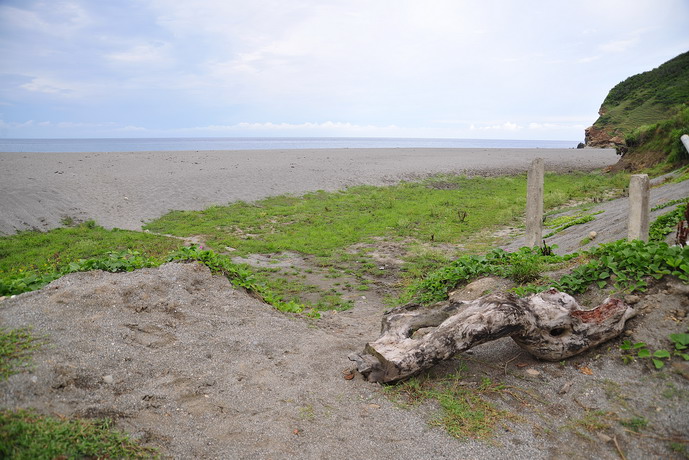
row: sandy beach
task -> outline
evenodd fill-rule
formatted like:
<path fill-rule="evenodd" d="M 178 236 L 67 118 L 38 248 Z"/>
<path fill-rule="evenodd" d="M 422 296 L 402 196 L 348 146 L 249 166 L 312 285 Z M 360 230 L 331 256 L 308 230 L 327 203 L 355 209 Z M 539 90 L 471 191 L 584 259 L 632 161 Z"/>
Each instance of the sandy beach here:
<path fill-rule="evenodd" d="M 590 170 L 614 164 L 618 158 L 613 149 L 313 149 L 302 150 L 202 151 L 90 153 L 0 153 L 0 235 L 28 229 L 46 230 L 60 226 L 65 217 L 80 221 L 92 219 L 107 228 L 140 229 L 143 224 L 172 210 L 199 210 L 214 204 L 224 204 L 238 200 L 251 201 L 278 194 L 300 194 L 316 190 L 335 190 L 361 184 L 380 185 L 442 173 L 456 173 L 491 175 L 524 172 L 534 158 L 543 157 L 548 171 Z"/>

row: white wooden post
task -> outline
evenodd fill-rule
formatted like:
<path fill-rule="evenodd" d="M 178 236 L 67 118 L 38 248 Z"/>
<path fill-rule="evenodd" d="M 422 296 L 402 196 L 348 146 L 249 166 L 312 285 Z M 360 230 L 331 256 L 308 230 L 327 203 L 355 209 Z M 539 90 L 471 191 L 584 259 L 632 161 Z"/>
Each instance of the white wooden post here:
<path fill-rule="evenodd" d="M 544 161 L 541 157 L 533 160 L 527 175 L 527 194 L 526 217 L 526 245 L 530 247 L 541 246 L 543 230 L 543 206 L 544 184 Z"/>
<path fill-rule="evenodd" d="M 689 151 L 689 135 L 685 134 L 680 137 L 683 144 L 687 151 L 688 153 Z"/>
<path fill-rule="evenodd" d="M 637 240 L 648 241 L 649 231 L 649 208 L 650 186 L 649 178 L 647 174 L 631 175 L 629 190 L 629 210 L 628 233 L 628 241 Z"/>

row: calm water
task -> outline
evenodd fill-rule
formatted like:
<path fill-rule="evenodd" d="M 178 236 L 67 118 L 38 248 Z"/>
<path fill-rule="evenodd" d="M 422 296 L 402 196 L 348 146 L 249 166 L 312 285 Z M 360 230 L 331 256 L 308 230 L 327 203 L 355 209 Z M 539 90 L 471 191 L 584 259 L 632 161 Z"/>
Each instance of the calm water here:
<path fill-rule="evenodd" d="M 575 148 L 578 141 L 510 140 L 399 138 L 145 138 L 117 139 L 0 139 L 0 152 L 115 152 L 148 151 L 252 150 L 318 149 L 337 148 Z"/>

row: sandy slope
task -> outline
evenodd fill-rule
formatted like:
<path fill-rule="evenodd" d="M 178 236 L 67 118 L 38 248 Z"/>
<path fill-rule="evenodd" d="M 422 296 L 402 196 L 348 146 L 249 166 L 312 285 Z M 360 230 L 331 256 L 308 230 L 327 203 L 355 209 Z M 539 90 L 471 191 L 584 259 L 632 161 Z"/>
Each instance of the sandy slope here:
<path fill-rule="evenodd" d="M 438 416 L 438 407 L 429 403 L 406 410 L 387 399 L 379 386 L 360 379 L 345 380 L 342 373 L 351 366 L 346 356 L 376 338 L 380 314 L 372 311 L 363 317 L 356 308 L 314 323 L 279 313 L 231 287 L 227 281 L 199 264 L 169 264 L 161 267 L 120 274 L 93 272 L 68 275 L 37 292 L 24 294 L 0 303 L 0 323 L 5 327 L 33 326 L 33 331 L 47 342 L 34 356 L 34 367 L 0 384 L 0 408 L 33 407 L 44 413 L 62 416 L 109 417 L 139 441 L 160 447 L 165 455 L 175 458 L 269 459 L 528 459 L 619 459 L 613 437 L 630 458 L 674 458 L 668 442 L 685 439 L 689 430 L 686 400 L 689 395 L 689 366 L 652 372 L 646 362 L 623 366 L 615 341 L 561 363 L 537 362 L 508 339 L 483 344 L 432 370 L 438 377 L 459 371 L 467 389 L 488 381 L 505 383 L 508 389 L 488 397 L 510 414 L 489 441 L 457 440 L 430 422 Z M 689 328 L 689 286 L 672 281 L 657 287 L 635 305 L 641 315 L 629 322 L 633 340 L 643 340 L 655 349 L 666 346 L 667 335 Z M 630 420 L 642 416 L 648 423 L 641 436 L 626 431 L 620 421 Z"/>

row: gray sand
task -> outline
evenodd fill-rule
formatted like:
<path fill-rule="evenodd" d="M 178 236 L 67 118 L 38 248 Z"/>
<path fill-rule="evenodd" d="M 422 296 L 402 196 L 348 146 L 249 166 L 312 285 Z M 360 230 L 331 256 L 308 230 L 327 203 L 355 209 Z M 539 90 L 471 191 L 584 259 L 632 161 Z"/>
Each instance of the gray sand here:
<path fill-rule="evenodd" d="M 562 171 L 602 168 L 615 162 L 617 157 L 613 149 L 313 149 L 308 150 L 256 151 L 146 152 L 98 153 L 0 153 L 0 234 L 11 234 L 18 230 L 55 228 L 66 216 L 80 221 L 91 219 L 108 228 L 140 229 L 142 224 L 175 209 L 195 210 L 239 200 L 251 201 L 280 194 L 298 194 L 318 190 L 335 190 L 359 184 L 380 185 L 442 173 L 458 173 L 492 175 L 526 171 L 533 158 L 544 157 L 547 170 Z"/>

